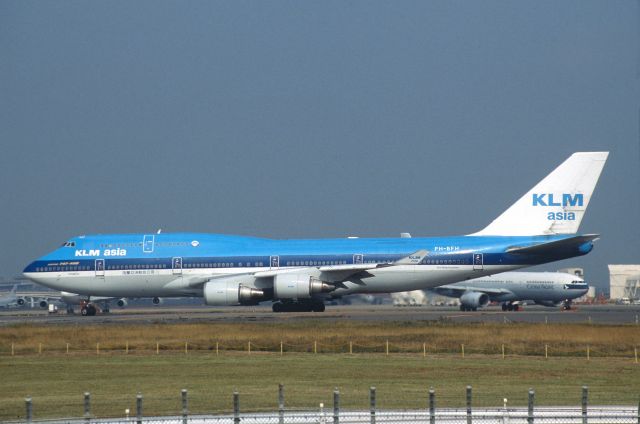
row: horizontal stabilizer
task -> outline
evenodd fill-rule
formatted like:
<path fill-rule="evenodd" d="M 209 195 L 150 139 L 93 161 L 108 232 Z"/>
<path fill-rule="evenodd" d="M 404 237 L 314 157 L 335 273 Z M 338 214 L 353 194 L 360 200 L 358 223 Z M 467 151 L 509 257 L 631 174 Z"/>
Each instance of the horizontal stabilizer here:
<path fill-rule="evenodd" d="M 592 234 L 588 235 L 583 235 L 544 243 L 522 246 L 513 246 L 506 249 L 506 253 L 539 255 L 554 251 L 565 249 L 579 248 L 579 247 L 588 242 L 597 240 L 600 236 L 597 234 Z"/>

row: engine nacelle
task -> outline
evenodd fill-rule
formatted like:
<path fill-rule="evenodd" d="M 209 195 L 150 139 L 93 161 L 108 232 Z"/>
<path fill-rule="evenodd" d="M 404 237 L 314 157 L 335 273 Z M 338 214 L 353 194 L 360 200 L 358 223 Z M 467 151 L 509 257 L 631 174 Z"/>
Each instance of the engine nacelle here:
<path fill-rule="evenodd" d="M 264 290 L 253 288 L 243 284 L 242 279 L 230 278 L 218 279 L 205 283 L 203 291 L 205 304 L 212 306 L 217 306 L 244 305 L 256 304 L 265 298 Z"/>
<path fill-rule="evenodd" d="M 462 305 L 470 308 L 475 308 L 482 307 L 486 306 L 489 302 L 489 296 L 485 293 L 475 292 L 471 291 L 467 291 L 460 297 L 460 301 Z"/>
<path fill-rule="evenodd" d="M 25 305 L 25 299 L 23 298 L 18 298 L 17 301 L 16 301 L 19 306 L 21 306 Z"/>
<path fill-rule="evenodd" d="M 162 298 L 157 297 L 153 297 L 152 299 L 152 303 L 155 305 L 162 305 L 164 303 Z"/>
<path fill-rule="evenodd" d="M 123 308 L 127 306 L 128 304 L 128 303 L 127 299 L 123 298 L 119 299 L 118 300 L 116 303 L 118 307 Z"/>
<path fill-rule="evenodd" d="M 335 290 L 335 286 L 323 282 L 307 274 L 288 273 L 279 274 L 274 277 L 274 299 L 300 299 L 309 298 L 316 294 Z"/>
<path fill-rule="evenodd" d="M 47 300 L 42 299 L 42 300 L 39 301 L 39 306 L 42 308 L 47 308 L 49 304 Z"/>

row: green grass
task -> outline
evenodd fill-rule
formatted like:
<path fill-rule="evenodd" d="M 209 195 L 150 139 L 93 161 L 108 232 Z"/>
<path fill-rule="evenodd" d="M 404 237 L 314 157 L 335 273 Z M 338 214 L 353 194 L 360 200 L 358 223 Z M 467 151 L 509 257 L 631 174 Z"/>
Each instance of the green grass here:
<path fill-rule="evenodd" d="M 277 383 L 285 383 L 286 403 L 288 408 L 316 408 L 321 401 L 330 407 L 334 386 L 340 389 L 342 406 L 346 408 L 368 408 L 368 387 L 377 386 L 378 408 L 425 408 L 429 386 L 436 388 L 437 406 L 463 406 L 466 384 L 473 385 L 474 405 L 498 406 L 506 396 L 510 405 L 525 405 L 528 388 L 535 388 L 537 405 L 576 405 L 580 403 L 581 384 L 589 385 L 591 404 L 637 404 L 640 393 L 640 366 L 629 358 L 595 358 L 591 360 L 561 357 L 546 359 L 535 357 L 468 356 L 463 359 L 458 355 L 423 356 L 415 354 L 396 354 L 386 357 L 382 354 L 328 354 L 292 353 L 282 356 L 272 353 L 224 353 L 219 356 L 209 353 L 175 354 L 158 355 L 112 354 L 97 356 L 85 355 L 0 356 L 0 420 L 17 419 L 24 416 L 24 396 L 33 396 L 35 418 L 78 416 L 82 414 L 83 391 L 92 393 L 92 412 L 99 417 L 122 416 L 126 407 L 135 412 L 135 394 L 140 391 L 144 396 L 144 412 L 149 415 L 176 414 L 180 411 L 180 389 L 189 389 L 190 409 L 194 414 L 230 411 L 233 391 L 236 387 L 241 395 L 241 410 L 246 411 L 273 410 L 277 404 Z"/>

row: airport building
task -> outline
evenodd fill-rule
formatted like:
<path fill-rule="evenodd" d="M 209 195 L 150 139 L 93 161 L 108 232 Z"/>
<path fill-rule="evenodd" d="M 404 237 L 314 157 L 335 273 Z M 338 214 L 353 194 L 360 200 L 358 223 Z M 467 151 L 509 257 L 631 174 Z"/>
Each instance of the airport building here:
<path fill-rule="evenodd" d="M 610 299 L 618 301 L 627 301 L 631 302 L 636 301 L 640 301 L 640 265 L 609 265 L 610 281 Z"/>

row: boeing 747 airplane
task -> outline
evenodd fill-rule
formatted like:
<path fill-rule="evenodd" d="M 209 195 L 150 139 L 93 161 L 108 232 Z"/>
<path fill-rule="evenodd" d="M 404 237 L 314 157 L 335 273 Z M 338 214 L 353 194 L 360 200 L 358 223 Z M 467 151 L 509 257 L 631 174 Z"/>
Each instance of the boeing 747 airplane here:
<path fill-rule="evenodd" d="M 89 235 L 70 238 L 60 247 L 30 263 L 24 270 L 25 277 L 47 287 L 88 296 L 129 297 L 154 297 L 201 296 L 207 305 L 253 305 L 265 301 L 273 301 L 273 311 L 324 311 L 324 300 L 355 293 L 387 293 L 423 289 L 587 254 L 591 251 L 598 234 L 576 235 L 607 157 L 608 152 L 580 152 L 572 155 L 484 229 L 471 235 L 430 238 L 356 238 L 301 240 L 280 240 L 250 237 L 196 233 Z"/>

